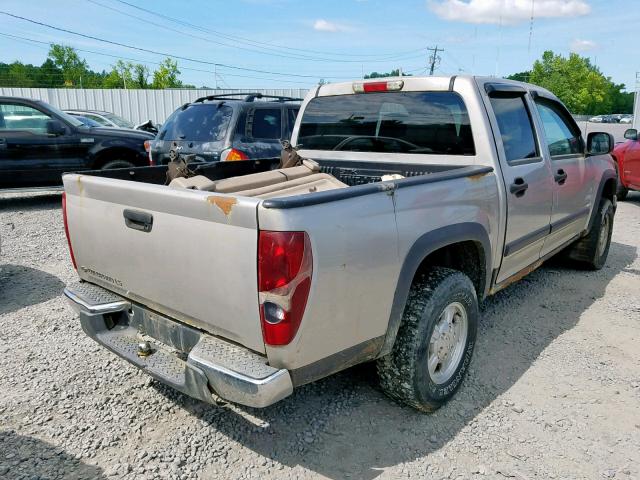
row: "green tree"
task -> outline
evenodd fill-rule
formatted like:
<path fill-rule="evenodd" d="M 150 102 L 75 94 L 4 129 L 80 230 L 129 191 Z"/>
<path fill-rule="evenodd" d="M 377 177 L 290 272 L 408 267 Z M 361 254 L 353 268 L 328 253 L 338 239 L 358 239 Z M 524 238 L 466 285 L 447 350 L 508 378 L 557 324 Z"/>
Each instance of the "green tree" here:
<path fill-rule="evenodd" d="M 533 66 L 529 82 L 543 87 L 549 90 L 562 100 L 571 112 L 575 114 L 594 114 L 611 113 L 614 105 L 613 96 L 616 87 L 611 80 L 603 75 L 597 67 L 591 64 L 590 60 L 575 53 L 571 53 L 568 58 L 555 54 L 551 51 L 545 51 L 541 60 L 537 60 Z"/>
<path fill-rule="evenodd" d="M 31 79 L 29 68 L 32 65 L 25 65 L 19 62 L 15 62 L 9 65 L 8 74 L 8 80 L 9 84 L 16 86 L 21 86 L 30 87 L 34 86 L 34 81 L 32 77 Z"/>
<path fill-rule="evenodd" d="M 177 88 L 182 87 L 182 83 L 178 78 L 181 72 L 179 71 L 177 61 L 173 60 L 170 58 L 166 58 L 156 70 L 154 71 L 153 76 L 152 88 L 156 89 L 173 88 Z"/>
<path fill-rule="evenodd" d="M 529 69 L 528 71 L 518 72 L 514 74 L 508 76 L 505 78 L 512 80 L 524 82 L 530 82 L 531 72 Z"/>
<path fill-rule="evenodd" d="M 143 89 L 149 87 L 148 80 L 149 74 L 150 74 L 149 70 L 145 65 L 141 64 L 135 64 L 132 68 L 132 74 L 134 83 L 136 88 Z"/>
<path fill-rule="evenodd" d="M 48 57 L 43 64 L 34 72 L 36 86 L 42 88 L 51 88 L 62 87 L 64 84 L 64 79 L 62 70 L 56 66 L 54 62 Z"/>
<path fill-rule="evenodd" d="M 112 69 L 106 76 L 103 81 L 103 87 L 115 89 L 122 88 L 137 88 L 134 84 L 133 67 L 135 66 L 130 62 L 125 62 L 122 60 L 118 60 L 112 67 Z"/>
<path fill-rule="evenodd" d="M 83 74 L 86 78 L 88 71 L 88 66 L 86 61 L 80 58 L 74 47 L 65 46 L 58 44 L 51 44 L 48 56 L 58 68 L 62 70 L 65 86 L 76 87 L 82 86 Z"/>
<path fill-rule="evenodd" d="M 372 79 L 376 78 L 393 77 L 400 76 L 400 71 L 399 69 L 395 69 L 390 72 L 385 73 L 373 72 L 364 76 L 365 79 Z M 403 74 L 403 76 L 412 76 L 409 74 Z"/>

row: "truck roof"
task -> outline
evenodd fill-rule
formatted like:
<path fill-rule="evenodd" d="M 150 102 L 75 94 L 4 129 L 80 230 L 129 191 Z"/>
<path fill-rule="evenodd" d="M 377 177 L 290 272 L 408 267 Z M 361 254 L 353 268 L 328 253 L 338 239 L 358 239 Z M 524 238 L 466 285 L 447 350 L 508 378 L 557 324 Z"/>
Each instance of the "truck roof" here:
<path fill-rule="evenodd" d="M 475 84 L 477 81 L 504 84 L 517 85 L 529 91 L 535 91 L 544 96 L 558 100 L 556 96 L 547 90 L 539 86 L 527 83 L 502 78 L 483 76 L 461 75 L 452 75 L 448 76 L 418 76 L 386 77 L 370 79 L 359 79 L 347 82 L 341 82 L 325 84 L 317 87 L 313 96 L 322 96 L 345 95 L 354 93 L 353 86 L 360 83 L 379 82 L 400 81 L 404 82 L 403 86 L 401 91 L 422 91 L 426 90 L 435 91 L 443 91 L 452 90 L 455 83 L 461 81 Z"/>

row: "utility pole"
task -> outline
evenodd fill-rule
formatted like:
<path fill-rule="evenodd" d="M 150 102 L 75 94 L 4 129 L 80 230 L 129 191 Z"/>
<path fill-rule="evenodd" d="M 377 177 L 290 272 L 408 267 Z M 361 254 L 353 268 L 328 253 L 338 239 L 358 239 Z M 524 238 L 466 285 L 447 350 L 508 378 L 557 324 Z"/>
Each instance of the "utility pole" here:
<path fill-rule="evenodd" d="M 438 56 L 438 52 L 444 52 L 444 49 L 440 49 L 436 44 L 435 48 L 427 48 L 428 51 L 433 52 L 429 57 L 428 61 L 430 65 L 430 71 L 429 76 L 433 76 L 436 66 L 439 65 L 441 59 L 439 55 Z"/>

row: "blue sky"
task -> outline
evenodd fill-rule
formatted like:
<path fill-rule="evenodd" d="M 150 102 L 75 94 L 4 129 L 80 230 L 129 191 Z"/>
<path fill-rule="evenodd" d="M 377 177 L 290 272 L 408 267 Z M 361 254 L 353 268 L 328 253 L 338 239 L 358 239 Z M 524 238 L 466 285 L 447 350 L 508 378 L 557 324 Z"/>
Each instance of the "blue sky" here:
<path fill-rule="evenodd" d="M 437 45 L 445 49 L 436 72 L 440 74 L 467 73 L 502 76 L 527 69 L 547 49 L 564 54 L 575 51 L 588 57 L 616 82 L 626 84 L 629 90 L 634 89 L 636 72 L 640 70 L 640 3 L 635 0 L 395 0 L 255 0 L 215 1 L 195 0 L 176 2 L 165 0 L 2 0 L 0 10 L 62 28 L 145 49 L 190 58 L 201 62 L 178 60 L 184 82 L 200 86 L 217 84 L 224 88 L 273 87 L 310 87 L 321 78 L 331 81 L 359 78 L 363 72 L 386 71 L 400 67 L 406 72 L 421 74 L 426 72 L 427 48 Z M 0 15 L 0 33 L 46 42 L 64 43 L 84 50 L 133 59 L 148 65 L 152 71 L 162 55 L 130 49 L 76 36 Z M 0 61 L 41 64 L 46 57 L 47 45 L 0 36 Z M 110 69 L 116 58 L 94 53 L 80 52 L 94 70 Z M 170 18 L 157 16 L 133 7 L 139 7 Z M 532 5 L 534 17 L 531 41 L 530 36 Z M 213 63 L 228 65 L 214 67 Z"/>

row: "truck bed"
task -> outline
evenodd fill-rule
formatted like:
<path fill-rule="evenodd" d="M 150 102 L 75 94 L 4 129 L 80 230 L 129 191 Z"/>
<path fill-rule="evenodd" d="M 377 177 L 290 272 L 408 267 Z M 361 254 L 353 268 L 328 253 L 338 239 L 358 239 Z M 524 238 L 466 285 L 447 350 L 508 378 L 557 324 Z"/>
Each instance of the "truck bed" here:
<path fill-rule="evenodd" d="M 435 175 L 434 180 L 445 178 L 449 175 L 436 175 L 454 171 L 464 176 L 472 166 L 444 164 L 423 164 L 403 163 L 333 160 L 321 160 L 316 162 L 320 165 L 320 172 L 331 175 L 340 181 L 351 187 L 380 182 L 383 175 L 400 175 L 407 178 L 418 177 L 426 175 Z M 274 159 L 261 159 L 257 160 L 234 162 L 219 162 L 203 164 L 192 164 L 191 169 L 195 175 L 202 175 L 211 180 L 220 180 L 273 170 L 277 168 L 278 160 Z M 167 165 L 124 169 L 99 170 L 82 172 L 83 175 L 162 185 L 166 184 Z M 486 170 L 488 167 L 475 167 Z"/>
<path fill-rule="evenodd" d="M 342 199 L 340 216 L 349 215 L 353 226 L 360 214 L 352 210 L 358 197 L 371 196 L 367 203 L 371 212 L 379 210 L 380 221 L 393 226 L 393 211 L 387 191 L 481 174 L 490 171 L 491 167 L 335 161 L 319 161 L 321 172 L 331 175 L 349 187 L 279 198 L 261 199 L 221 192 L 178 189 L 165 186 L 167 166 L 86 172 L 64 176 L 69 234 L 80 278 L 103 287 L 163 315 L 242 345 L 256 352 L 266 353 L 261 331 L 257 285 L 257 247 L 259 230 L 279 230 L 276 219 L 285 220 L 274 211 L 331 203 Z M 200 165 L 194 168 L 195 173 L 216 180 L 264 172 L 277 166 L 274 160 L 259 160 Z M 382 175 L 399 174 L 406 178 L 382 182 Z M 335 207 L 327 205 L 326 213 L 335 217 Z M 262 225 L 267 219 L 272 225 Z"/>

